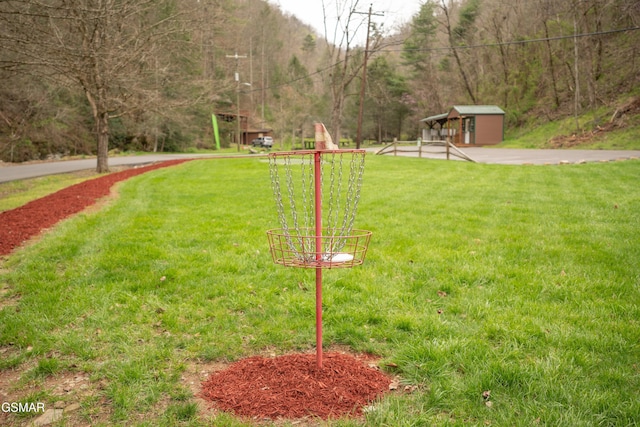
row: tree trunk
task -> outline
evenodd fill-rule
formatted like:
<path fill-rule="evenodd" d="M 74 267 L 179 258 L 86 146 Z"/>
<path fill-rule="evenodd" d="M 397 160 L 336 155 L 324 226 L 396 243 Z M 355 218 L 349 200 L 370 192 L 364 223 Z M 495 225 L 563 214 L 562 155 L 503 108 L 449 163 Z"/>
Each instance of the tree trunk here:
<path fill-rule="evenodd" d="M 97 173 L 105 173 L 109 172 L 108 159 L 109 129 L 109 116 L 108 112 L 100 112 L 96 118 L 97 144 Z"/>
<path fill-rule="evenodd" d="M 97 147 L 97 164 L 96 171 L 99 173 L 107 173 L 109 170 L 108 164 L 109 124 L 109 113 L 106 107 L 103 107 L 104 103 L 96 99 L 86 87 L 85 84 L 85 95 L 91 107 L 93 117 L 95 124 Z M 103 90 L 98 90 L 98 94 L 104 97 L 105 93 Z"/>
<path fill-rule="evenodd" d="M 468 77 L 467 73 L 465 71 L 466 68 L 461 59 L 454 39 L 453 30 L 451 26 L 451 22 L 449 14 L 449 10 L 444 1 L 442 0 L 441 7 L 445 15 L 446 22 L 445 23 L 445 27 L 450 47 L 455 60 L 466 91 L 470 98 L 473 104 L 477 103 L 476 97 L 473 90 Z"/>
<path fill-rule="evenodd" d="M 549 31 L 547 22 L 546 17 L 543 21 L 544 29 L 545 30 L 546 46 L 548 57 L 549 72 L 552 82 L 552 86 L 554 101 L 556 109 L 560 107 L 560 99 L 558 90 L 557 86 L 555 65 L 553 53 L 551 45 Z"/>
<path fill-rule="evenodd" d="M 334 97 L 332 110 L 331 121 L 331 125 L 333 132 L 333 137 L 335 141 L 339 142 L 341 135 L 342 120 L 344 108 L 344 89 L 342 88 L 338 95 Z"/>

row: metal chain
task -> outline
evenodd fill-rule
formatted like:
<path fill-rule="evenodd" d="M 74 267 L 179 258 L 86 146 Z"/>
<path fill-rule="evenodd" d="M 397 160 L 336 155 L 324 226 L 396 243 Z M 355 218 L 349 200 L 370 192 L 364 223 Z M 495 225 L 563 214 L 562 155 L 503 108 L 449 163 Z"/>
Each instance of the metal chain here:
<path fill-rule="evenodd" d="M 350 166 L 349 187 L 347 193 L 347 198 L 345 211 L 345 215 L 343 219 L 343 227 L 346 223 L 345 230 L 349 233 L 352 231 L 355 218 L 360 197 L 360 193 L 364 171 L 364 153 L 353 153 L 351 160 Z"/>
<path fill-rule="evenodd" d="M 295 252 L 295 248 L 291 239 L 291 234 L 289 230 L 288 223 L 286 218 L 282 192 L 281 191 L 280 178 L 278 170 L 278 158 L 274 156 L 269 156 L 269 161 L 271 181 L 277 208 L 279 220 L 281 225 L 283 234 L 290 249 Z M 285 170 L 285 176 L 289 175 L 286 158 L 283 163 Z M 286 181 L 290 181 L 288 177 Z"/>
<path fill-rule="evenodd" d="M 295 256 L 300 259 L 304 259 L 305 255 L 308 251 L 305 242 L 304 234 L 299 223 L 299 215 L 298 208 L 295 201 L 296 199 L 296 195 L 295 186 L 293 178 L 293 169 L 291 161 L 291 155 L 286 155 L 287 165 L 288 186 L 290 202 L 291 213 L 297 244 L 294 244 L 290 234 L 288 236 L 288 243 Z M 303 225 L 306 226 L 308 219 L 308 205 L 305 180 L 305 162 L 303 156 L 301 160 L 302 166 L 301 186 L 302 196 L 302 215 Z"/>
<path fill-rule="evenodd" d="M 328 211 L 326 227 L 329 229 L 332 229 L 334 224 L 333 219 L 333 213 L 334 207 L 333 200 L 335 200 L 335 195 L 334 195 L 336 187 L 335 183 L 336 153 L 332 153 L 331 158 L 329 162 L 331 172 L 330 175 L 330 182 L 329 187 L 330 191 L 328 201 Z"/>
<path fill-rule="evenodd" d="M 339 224 L 338 218 L 342 208 L 343 172 L 344 168 L 343 163 L 344 157 L 344 153 L 333 153 L 332 162 L 329 207 L 328 228 L 331 234 L 330 246 L 328 252 L 333 253 L 338 252 L 344 245 L 343 239 L 336 240 L 336 236 L 344 236 L 344 230 L 338 226 Z"/>
<path fill-rule="evenodd" d="M 269 157 L 269 165 L 271 182 L 278 216 L 279 221 L 283 229 L 286 229 L 287 226 L 286 221 L 284 214 L 284 207 L 282 201 L 282 196 L 281 191 L 279 173 L 278 175 L 277 159 L 274 157 Z"/>
<path fill-rule="evenodd" d="M 303 154 L 301 158 L 302 205 L 303 215 L 303 229 L 297 228 L 298 235 L 307 235 L 309 231 L 313 229 L 315 224 L 314 207 L 314 200 L 312 196 L 314 192 L 314 158 L 313 154 Z M 301 239 L 300 244 L 306 254 L 315 252 L 315 242 L 311 239 Z"/>

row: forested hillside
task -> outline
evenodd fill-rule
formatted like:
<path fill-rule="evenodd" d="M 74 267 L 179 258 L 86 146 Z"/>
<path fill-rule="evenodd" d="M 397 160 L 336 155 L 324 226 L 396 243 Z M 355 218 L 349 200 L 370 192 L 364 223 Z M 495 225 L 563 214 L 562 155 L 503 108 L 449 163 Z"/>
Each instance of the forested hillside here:
<path fill-rule="evenodd" d="M 364 139 L 381 140 L 417 138 L 422 118 L 447 111 L 455 104 L 496 104 L 505 110 L 510 128 L 576 117 L 575 132 L 590 131 L 577 117 L 592 113 L 592 129 L 622 118 L 613 114 L 640 96 L 640 4 L 635 0 L 426 0 L 418 14 L 402 28 L 386 28 L 382 17 L 372 17 L 368 50 L 354 42 L 355 29 L 367 24 L 367 16 L 348 12 L 367 9 L 368 4 L 358 0 L 336 0 L 345 11 L 340 28 L 328 28 L 328 32 L 342 35 L 335 44 L 326 43 L 325 37 L 265 0 L 160 0 L 152 2 L 133 0 L 4 0 L 0 4 L 0 160 L 16 162 L 61 155 L 98 154 L 98 170 L 105 170 L 109 150 L 171 151 L 215 147 L 210 115 L 219 114 L 223 147 L 235 142 L 237 113 L 247 118 L 250 129 L 272 129 L 277 145 L 312 133 L 312 123 L 323 120 L 335 136 L 357 139 L 363 64 L 367 61 L 361 133 Z"/>

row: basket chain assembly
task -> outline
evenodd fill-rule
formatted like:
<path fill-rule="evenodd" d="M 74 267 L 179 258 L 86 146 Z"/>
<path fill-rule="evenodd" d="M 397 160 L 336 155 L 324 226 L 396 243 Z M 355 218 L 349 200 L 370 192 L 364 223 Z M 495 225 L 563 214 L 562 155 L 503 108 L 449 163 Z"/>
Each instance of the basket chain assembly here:
<path fill-rule="evenodd" d="M 269 158 L 271 181 L 281 230 L 270 234 L 277 235 L 281 245 L 278 250 L 282 253 L 282 257 L 273 256 L 275 261 L 279 263 L 310 267 L 318 266 L 319 258 L 324 262 L 328 261 L 328 267 L 336 267 L 338 263 L 333 258 L 344 251 L 364 255 L 368 241 L 352 236 L 364 169 L 364 150 L 329 150 L 321 153 L 318 164 L 313 164 L 318 152 L 308 151 L 281 153 L 270 153 Z M 325 214 L 322 219 L 322 233 L 318 237 L 314 231 L 316 218 L 314 195 L 321 198 L 320 204 L 326 206 Z M 321 189 L 327 187 L 319 196 L 313 191 L 316 177 L 314 168 L 318 168 Z M 317 254 L 316 242 L 319 238 L 322 243 L 322 254 Z M 279 262 L 280 258 L 293 258 L 285 262 Z M 362 259 L 357 259 L 354 264 L 360 264 Z M 281 186 L 286 185 L 286 190 Z"/>

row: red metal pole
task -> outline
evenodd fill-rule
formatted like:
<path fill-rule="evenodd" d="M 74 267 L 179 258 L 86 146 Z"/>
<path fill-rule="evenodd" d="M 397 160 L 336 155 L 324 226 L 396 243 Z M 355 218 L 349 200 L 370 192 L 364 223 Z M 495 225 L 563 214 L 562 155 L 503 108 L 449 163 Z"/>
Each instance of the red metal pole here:
<path fill-rule="evenodd" d="M 316 351 L 317 367 L 322 370 L 322 269 L 321 265 L 322 257 L 322 199 L 321 176 L 321 153 L 319 150 L 314 153 L 314 169 L 315 191 L 315 251 L 317 265 L 316 266 Z"/>

